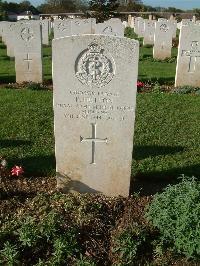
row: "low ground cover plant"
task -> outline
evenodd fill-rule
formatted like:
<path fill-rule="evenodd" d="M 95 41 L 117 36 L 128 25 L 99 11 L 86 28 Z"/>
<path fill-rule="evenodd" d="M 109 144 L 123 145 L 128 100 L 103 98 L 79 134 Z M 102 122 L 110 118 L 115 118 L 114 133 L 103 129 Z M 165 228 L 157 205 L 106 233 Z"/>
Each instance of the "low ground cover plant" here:
<path fill-rule="evenodd" d="M 148 220 L 152 222 L 153 226 L 154 226 L 160 230 L 162 242 L 172 247 L 174 251 L 184 254 L 188 258 L 199 258 L 200 256 L 200 188 L 200 182 L 194 178 L 190 178 L 183 176 L 181 182 L 175 185 L 170 185 L 161 193 L 154 196 L 153 200 L 149 206 L 146 216 Z"/>

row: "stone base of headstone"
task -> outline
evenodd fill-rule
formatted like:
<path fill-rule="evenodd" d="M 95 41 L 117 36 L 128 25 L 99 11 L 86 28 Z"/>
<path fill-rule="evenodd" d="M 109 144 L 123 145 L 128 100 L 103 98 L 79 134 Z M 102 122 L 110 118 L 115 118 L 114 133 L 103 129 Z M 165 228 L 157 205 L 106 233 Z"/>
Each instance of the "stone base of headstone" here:
<path fill-rule="evenodd" d="M 159 60 L 164 60 L 168 58 L 171 58 L 171 48 L 169 49 L 162 49 L 162 47 L 154 47 L 153 50 L 153 58 Z"/>

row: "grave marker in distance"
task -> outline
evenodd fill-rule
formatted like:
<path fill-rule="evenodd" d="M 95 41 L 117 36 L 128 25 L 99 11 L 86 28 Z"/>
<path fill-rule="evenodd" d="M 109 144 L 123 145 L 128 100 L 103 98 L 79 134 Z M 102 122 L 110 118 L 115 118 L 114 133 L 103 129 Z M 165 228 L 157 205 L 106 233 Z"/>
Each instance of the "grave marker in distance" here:
<path fill-rule="evenodd" d="M 187 26 L 182 26 L 181 29 L 179 41 L 178 55 L 177 60 L 176 75 L 175 82 L 175 86 L 187 86 L 185 85 L 200 87 L 200 27 L 197 25 L 191 25 L 191 24 Z"/>
<path fill-rule="evenodd" d="M 16 81 L 18 83 L 27 82 L 31 82 L 42 83 L 43 79 L 42 66 L 42 53 L 41 26 L 38 21 L 33 21 L 29 22 L 18 22 L 16 27 L 16 31 L 15 38 L 16 39 L 15 46 L 15 59 Z"/>

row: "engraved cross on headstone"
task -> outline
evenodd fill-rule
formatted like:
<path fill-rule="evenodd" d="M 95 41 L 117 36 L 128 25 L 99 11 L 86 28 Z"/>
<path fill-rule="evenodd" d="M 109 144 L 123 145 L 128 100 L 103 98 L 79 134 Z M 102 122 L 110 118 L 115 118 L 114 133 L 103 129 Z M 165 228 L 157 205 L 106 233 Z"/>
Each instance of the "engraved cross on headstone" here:
<path fill-rule="evenodd" d="M 92 137 L 90 138 L 84 138 L 80 136 L 80 142 L 91 142 L 92 144 L 92 157 L 91 164 L 96 164 L 95 160 L 96 144 L 97 142 L 102 143 L 107 143 L 108 141 L 108 139 L 107 138 L 103 139 L 97 138 L 97 134 L 96 130 L 97 124 L 95 123 L 91 123 L 92 129 Z"/>
<path fill-rule="evenodd" d="M 186 55 L 185 56 L 189 57 L 189 61 L 188 72 L 190 73 L 194 73 L 196 69 L 196 62 L 198 57 L 200 57 L 200 51 L 199 42 L 197 41 L 192 41 L 191 46 L 191 50 L 182 50 L 181 56 L 182 56 Z"/>
<path fill-rule="evenodd" d="M 30 56 L 28 52 L 26 56 L 27 56 L 24 60 L 26 63 L 27 61 L 28 72 L 30 69 L 30 62 L 33 60 L 28 56 Z"/>

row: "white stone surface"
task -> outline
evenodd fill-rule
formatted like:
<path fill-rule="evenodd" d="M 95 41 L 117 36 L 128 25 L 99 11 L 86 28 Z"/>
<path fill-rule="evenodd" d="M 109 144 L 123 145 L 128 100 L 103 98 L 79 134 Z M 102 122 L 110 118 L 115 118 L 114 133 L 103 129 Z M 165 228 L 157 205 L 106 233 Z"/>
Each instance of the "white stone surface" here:
<path fill-rule="evenodd" d="M 152 45 L 154 44 L 154 40 L 155 28 L 155 21 L 153 20 L 149 20 L 145 19 L 144 22 L 144 32 L 143 45 L 149 44 Z"/>
<path fill-rule="evenodd" d="M 128 25 L 127 21 L 123 21 L 122 23 L 124 26 L 124 28 L 128 27 Z"/>
<path fill-rule="evenodd" d="M 173 32 L 172 35 L 173 33 L 172 37 L 175 38 L 176 38 L 177 25 L 177 21 L 175 20 L 170 20 L 170 21 L 172 24 L 173 30 Z"/>
<path fill-rule="evenodd" d="M 95 32 L 96 19 L 92 18 L 88 18 L 90 19 L 75 19 L 71 20 L 72 26 L 71 25 L 72 29 L 72 35 L 89 34 L 94 34 Z"/>
<path fill-rule="evenodd" d="M 39 21 L 31 21 L 27 22 L 17 22 L 15 38 L 16 39 L 15 44 L 15 59 L 16 81 L 17 83 L 28 82 L 32 82 L 41 83 L 43 79 L 42 78 L 43 75 L 42 70 L 42 55 L 41 26 Z"/>
<path fill-rule="evenodd" d="M 161 22 L 156 22 L 154 39 L 153 58 L 162 60 L 171 57 L 172 39 L 173 31 L 173 27 L 172 27 L 170 22 L 165 22 L 159 21 Z"/>
<path fill-rule="evenodd" d="M 12 22 L 4 21 L 0 23 L 1 31 L 2 41 L 6 44 L 7 48 L 7 56 L 12 57 L 14 57 L 14 38 L 13 40 L 15 24 L 16 23 Z"/>
<path fill-rule="evenodd" d="M 47 45 L 49 45 L 49 35 L 50 31 L 49 26 L 49 20 L 47 19 L 45 19 L 40 22 L 42 27 L 42 44 Z"/>
<path fill-rule="evenodd" d="M 65 37 L 66 36 L 70 36 L 72 35 L 71 28 L 71 19 L 63 20 L 55 19 L 54 22 L 54 39 L 57 38 Z"/>
<path fill-rule="evenodd" d="M 2 21 L 0 21 L 0 36 L 2 37 L 3 32 L 3 28 L 4 22 Z"/>
<path fill-rule="evenodd" d="M 138 23 L 138 34 L 137 32 L 138 36 L 139 37 L 144 37 L 144 19 L 142 18 L 140 19 L 139 19 L 137 23 Z"/>
<path fill-rule="evenodd" d="M 177 29 L 179 29 L 180 30 L 182 23 L 180 22 L 178 23 L 177 24 Z"/>
<path fill-rule="evenodd" d="M 158 18 L 158 22 L 166 22 L 169 21 L 165 18 Z"/>
<path fill-rule="evenodd" d="M 191 25 L 187 26 L 182 26 L 181 29 L 180 35 L 178 52 L 177 63 L 176 71 L 175 86 L 186 86 L 184 85 L 195 86 L 200 87 L 200 27 L 197 25 Z"/>
<path fill-rule="evenodd" d="M 181 24 L 181 26 L 194 25 L 194 22 L 190 19 L 182 19 Z"/>
<path fill-rule="evenodd" d="M 124 27 L 120 19 L 116 18 L 111 18 L 111 19 L 102 23 L 99 23 L 95 25 L 95 34 L 102 34 L 114 36 L 124 37 Z"/>
<path fill-rule="evenodd" d="M 8 23 L 7 22 L 6 34 L 6 38 L 7 52 L 7 56 L 12 57 L 16 56 L 15 55 L 14 53 L 15 45 L 15 37 L 14 39 L 15 35 L 16 23 L 12 22 Z"/>
<path fill-rule="evenodd" d="M 132 17 L 132 19 L 130 27 L 134 29 L 135 27 L 135 17 Z"/>
<path fill-rule="evenodd" d="M 139 45 L 138 41 L 125 38 L 102 35 L 84 35 L 80 36 L 74 36 L 53 40 L 53 51 L 54 117 L 55 143 L 56 164 L 58 185 L 64 192 L 72 191 L 102 193 L 111 196 L 128 196 L 129 191 L 131 168 L 135 112 L 136 100 L 139 49 Z"/>
<path fill-rule="evenodd" d="M 75 19 L 57 20 L 59 19 L 54 20 L 54 38 L 58 38 L 63 37 L 75 35 L 86 34 L 92 34 L 95 32 L 95 28 L 96 20 L 92 18 L 88 19 Z"/>
<path fill-rule="evenodd" d="M 136 17 L 134 20 L 134 32 L 137 34 L 141 33 L 139 31 L 139 27 L 141 24 L 140 20 L 141 21 L 143 21 L 143 18 L 139 17 Z"/>
<path fill-rule="evenodd" d="M 128 15 L 128 20 L 127 24 L 128 22 L 128 27 L 131 27 L 132 21 L 132 16 L 130 15 Z"/>
<path fill-rule="evenodd" d="M 10 23 L 6 21 L 2 21 L 1 24 L 1 32 L 2 40 L 6 45 L 6 38 L 7 28 L 7 24 Z"/>

